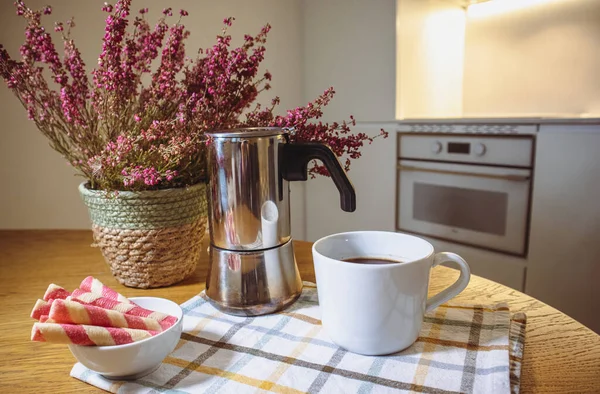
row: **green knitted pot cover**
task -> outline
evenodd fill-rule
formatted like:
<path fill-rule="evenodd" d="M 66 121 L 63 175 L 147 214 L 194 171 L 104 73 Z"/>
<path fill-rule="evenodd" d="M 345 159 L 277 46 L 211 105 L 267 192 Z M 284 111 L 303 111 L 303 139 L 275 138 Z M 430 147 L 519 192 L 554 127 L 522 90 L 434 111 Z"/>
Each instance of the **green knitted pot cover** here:
<path fill-rule="evenodd" d="M 206 232 L 207 214 L 206 187 L 203 183 L 184 188 L 134 192 L 130 191 L 111 192 L 90 190 L 85 182 L 79 185 L 80 194 L 89 211 L 94 235 L 95 245 L 99 247 L 113 274 L 122 284 L 132 287 L 145 288 L 167 286 L 180 281 L 193 273 L 201 255 L 201 242 Z"/>

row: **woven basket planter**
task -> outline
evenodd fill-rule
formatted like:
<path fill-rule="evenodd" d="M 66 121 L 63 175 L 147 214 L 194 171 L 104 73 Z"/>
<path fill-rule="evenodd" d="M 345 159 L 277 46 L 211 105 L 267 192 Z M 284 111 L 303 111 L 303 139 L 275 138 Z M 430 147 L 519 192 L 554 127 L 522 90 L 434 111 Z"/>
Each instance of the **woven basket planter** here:
<path fill-rule="evenodd" d="M 115 194 L 104 191 L 90 190 L 85 182 L 79 185 L 80 194 L 89 211 L 92 224 L 95 246 L 99 247 L 114 276 L 125 286 L 140 288 L 149 288 L 167 286 L 179 282 L 193 273 L 201 255 L 201 243 L 206 232 L 207 219 L 206 189 L 204 184 L 197 184 L 191 187 L 139 192 L 121 191 Z"/>

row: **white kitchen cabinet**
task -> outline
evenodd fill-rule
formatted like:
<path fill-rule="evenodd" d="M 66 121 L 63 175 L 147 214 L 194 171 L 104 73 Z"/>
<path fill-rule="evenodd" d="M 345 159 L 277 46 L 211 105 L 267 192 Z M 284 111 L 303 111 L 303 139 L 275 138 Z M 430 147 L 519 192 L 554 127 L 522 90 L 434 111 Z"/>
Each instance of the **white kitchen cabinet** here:
<path fill-rule="evenodd" d="M 468 246 L 439 240 L 428 237 L 422 237 L 431 242 L 437 252 L 445 251 L 455 253 L 464 258 L 470 266 L 472 274 L 486 278 L 520 291 L 524 291 L 526 261 L 522 258 L 513 256 L 507 254 L 492 252 L 478 248 Z M 448 265 L 452 268 L 456 268 L 457 266 Z"/>
<path fill-rule="evenodd" d="M 537 140 L 537 153 L 533 194 L 531 231 L 525 292 L 530 295 L 560 310 L 600 333 L 600 289 L 598 285 L 600 278 L 600 125 L 541 125 Z"/>

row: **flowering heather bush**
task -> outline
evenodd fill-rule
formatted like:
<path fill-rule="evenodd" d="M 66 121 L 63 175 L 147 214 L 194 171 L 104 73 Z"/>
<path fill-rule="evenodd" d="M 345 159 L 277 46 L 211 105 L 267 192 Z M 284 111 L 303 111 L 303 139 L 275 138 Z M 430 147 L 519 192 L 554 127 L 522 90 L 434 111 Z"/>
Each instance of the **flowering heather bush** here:
<path fill-rule="evenodd" d="M 275 97 L 266 109 L 254 103 L 261 92 L 270 88 L 271 74 L 258 72 L 265 55 L 265 44 L 270 27 L 267 23 L 256 36 L 245 35 L 243 46 L 231 49 L 231 36 L 226 33 L 234 18 L 227 18 L 215 45 L 199 52 L 195 58 L 186 58 L 185 41 L 189 34 L 181 20 L 189 14 L 181 9 L 176 23 L 169 25 L 166 20 L 174 15 L 171 8 L 163 9 L 163 15 L 152 28 L 145 18 L 148 9 L 139 9 L 139 15 L 130 20 L 131 0 L 120 0 L 113 6 L 105 3 L 103 10 L 108 13 L 101 52 L 97 66 L 88 78 L 80 53 L 70 34 L 75 25 L 73 19 L 65 23 L 57 22 L 53 29 L 61 35 L 63 43 L 63 57 L 58 54 L 51 36 L 41 24 L 42 15 L 52 14 L 49 6 L 37 12 L 27 8 L 23 1 L 15 2 L 17 14 L 26 19 L 25 40 L 20 49 L 21 61 L 13 60 L 0 44 L 0 72 L 5 81 L 26 109 L 29 117 L 49 140 L 52 147 L 68 159 L 69 163 L 91 182 L 91 188 L 106 190 L 152 190 L 190 185 L 205 179 L 205 131 L 248 126 L 277 126 L 295 128 L 291 141 L 320 141 L 328 144 L 339 157 L 346 155 L 345 168 L 349 169 L 351 159 L 360 158 L 360 148 L 374 139 L 362 133 L 352 134 L 350 128 L 354 121 L 338 123 L 308 123 L 322 116 L 322 108 L 329 103 L 335 93 L 331 87 L 306 106 L 287 111 L 285 117 L 273 114 L 280 100 Z M 328 174 L 322 166 L 313 165 L 311 174 Z M 44 78 L 45 67 L 49 70 L 51 82 Z M 157 70 L 151 71 L 151 64 L 157 58 Z"/>

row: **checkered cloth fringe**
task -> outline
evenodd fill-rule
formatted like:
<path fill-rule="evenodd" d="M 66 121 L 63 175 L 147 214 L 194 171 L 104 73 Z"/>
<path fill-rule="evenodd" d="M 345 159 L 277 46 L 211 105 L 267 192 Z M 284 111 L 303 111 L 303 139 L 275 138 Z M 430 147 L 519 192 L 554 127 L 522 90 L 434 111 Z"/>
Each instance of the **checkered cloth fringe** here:
<path fill-rule="evenodd" d="M 236 317 L 220 313 L 208 303 L 203 293 L 184 303 L 184 331 L 176 348 L 155 372 L 134 381 L 120 381 L 108 380 L 77 363 L 71 371 L 71 376 L 110 392 L 119 393 L 247 393 L 266 392 L 289 393 L 375 393 L 398 392 L 451 393 L 518 393 L 525 335 L 525 316 L 522 312 L 511 316 L 507 304 L 487 305 L 468 305 L 444 304 L 426 315 L 419 338 L 411 347 L 397 354 L 376 357 L 353 354 L 333 344 L 322 329 L 315 285 L 306 282 L 302 295 L 294 305 L 281 313 L 258 317 Z"/>

